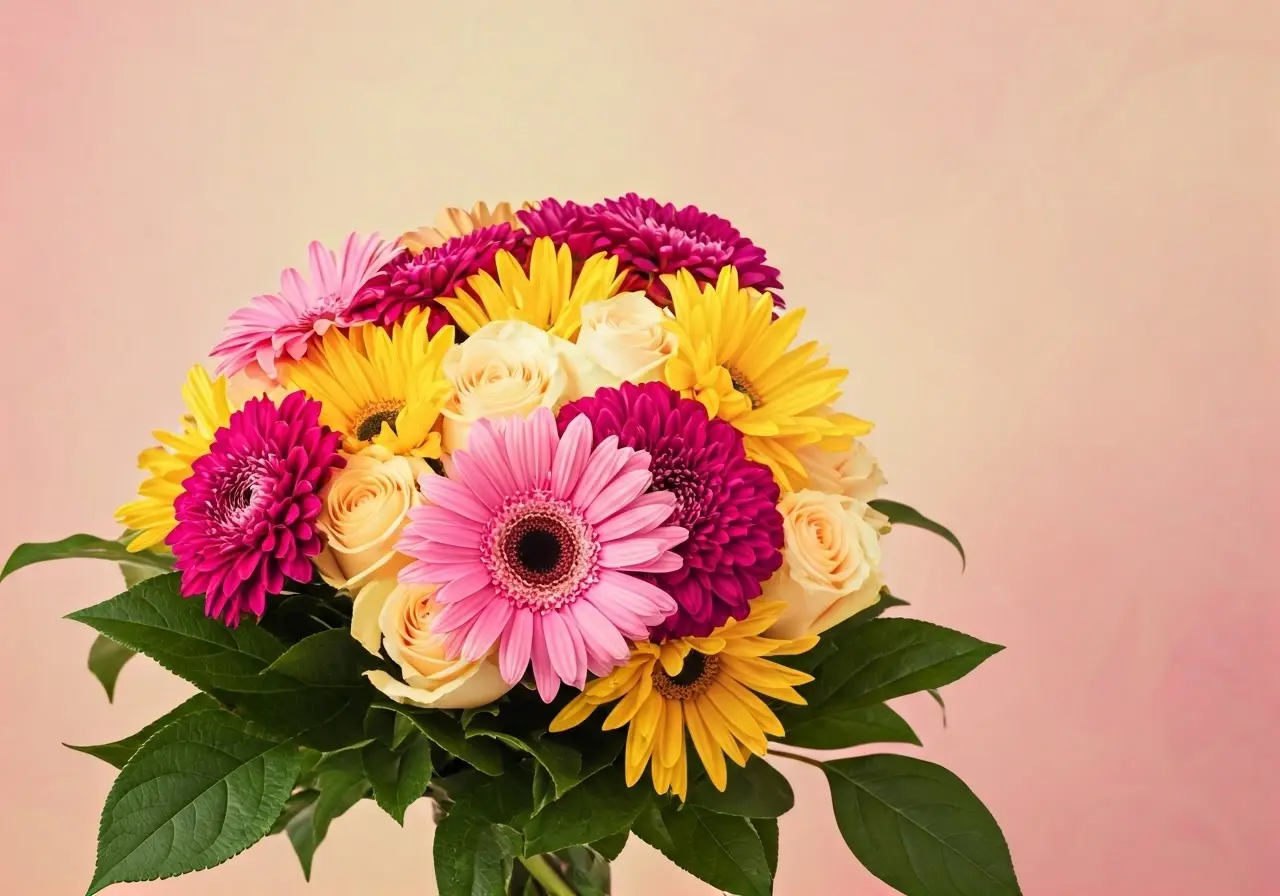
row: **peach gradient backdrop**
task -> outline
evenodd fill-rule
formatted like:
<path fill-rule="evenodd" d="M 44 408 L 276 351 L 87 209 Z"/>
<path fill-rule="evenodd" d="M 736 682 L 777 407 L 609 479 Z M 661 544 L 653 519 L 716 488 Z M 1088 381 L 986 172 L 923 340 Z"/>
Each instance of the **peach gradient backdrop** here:
<path fill-rule="evenodd" d="M 416 2 L 0 2 L 0 179 L 5 345 L 0 357 L 5 432 L 0 548 L 84 530 L 112 534 L 111 510 L 135 488 L 134 453 L 178 414 L 180 377 L 210 346 L 226 313 L 303 259 L 307 240 L 426 223 L 440 204 L 559 195 L 588 199 L 633 189 L 723 212 L 766 247 L 810 323 L 852 370 L 847 404 L 880 425 L 872 438 L 897 496 L 953 525 L 971 551 L 966 575 L 944 543 L 908 530 L 891 538 L 890 581 L 922 616 L 1010 646 L 948 694 L 949 730 L 926 697 L 903 707 L 928 742 L 921 754 L 952 767 L 985 799 L 1005 828 L 1028 895 L 1249 896 L 1280 893 L 1277 645 L 1277 475 L 1280 249 L 1280 8 L 1265 2 L 1094 0 L 1087 2 Z M 0 587 L 0 860 L 6 893 L 79 894 L 90 876 L 99 807 L 112 779 L 107 766 L 58 746 L 123 736 L 179 700 L 185 689 L 145 661 L 126 668 L 114 708 L 82 667 L 91 632 L 59 618 L 116 590 L 115 570 L 89 561 L 30 569 Z M 276 837 L 210 874 L 117 889 L 120 894 L 430 894 L 430 812 L 420 804 L 402 831 L 368 804 L 335 824 L 307 889 L 286 841 Z M 887 893 L 845 852 L 818 774 L 789 766 L 800 807 L 783 821 L 780 894 Z M 618 896 L 709 892 L 635 842 L 618 863 Z"/>

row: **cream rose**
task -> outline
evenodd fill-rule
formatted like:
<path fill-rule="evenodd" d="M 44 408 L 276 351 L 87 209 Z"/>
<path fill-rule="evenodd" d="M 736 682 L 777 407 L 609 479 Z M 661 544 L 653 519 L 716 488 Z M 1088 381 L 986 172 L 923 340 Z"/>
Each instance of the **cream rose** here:
<path fill-rule="evenodd" d="M 866 501 L 872 501 L 886 481 L 876 459 L 861 441 L 855 440 L 848 451 L 830 451 L 816 445 L 805 446 L 796 452 L 809 477 L 809 488 Z"/>
<path fill-rule="evenodd" d="M 555 409 L 608 383 L 607 375 L 584 357 L 578 346 L 521 321 L 496 321 L 483 326 L 461 344 L 451 348 L 444 359 L 444 374 L 453 386 L 454 395 L 443 411 L 443 445 L 446 453 L 464 448 L 469 427 L 481 418 L 526 415 L 543 406 Z"/>
<path fill-rule="evenodd" d="M 641 292 L 632 292 L 585 304 L 581 310 L 582 324 L 576 343 L 587 358 L 615 378 L 616 384 L 625 381 L 640 383 L 656 379 L 665 360 L 676 351 L 676 336 L 663 325 L 668 316 Z"/>
<path fill-rule="evenodd" d="M 395 455 L 385 447 L 374 445 L 349 458 L 345 467 L 335 473 L 321 493 L 322 507 L 317 526 L 326 537 L 326 547 L 314 560 L 318 569 L 328 584 L 355 593 L 373 580 L 393 580 L 410 559 L 395 550 L 396 541 L 407 522 L 408 511 L 426 500 L 416 486 L 418 477 L 429 468 L 426 461 L 419 458 Z"/>
<path fill-rule="evenodd" d="M 483 706 L 501 697 L 512 687 L 503 680 L 495 656 L 479 662 L 446 659 L 444 637 L 431 632 L 431 620 L 439 611 L 434 599 L 435 586 L 406 585 L 383 579 L 371 583 L 360 592 L 353 606 L 352 635 L 370 653 L 380 657 L 382 648 L 399 668 L 402 681 L 379 669 L 365 673 L 372 684 L 386 696 L 400 703 L 424 708 L 461 709 Z"/>
<path fill-rule="evenodd" d="M 808 489 L 784 494 L 778 506 L 784 521 L 783 565 L 765 585 L 764 598 L 787 601 L 789 605 L 768 633 L 774 637 L 791 638 L 820 633 L 877 602 L 883 582 L 878 569 L 881 557 L 880 534 L 888 530 L 888 519 L 859 499 Z"/>

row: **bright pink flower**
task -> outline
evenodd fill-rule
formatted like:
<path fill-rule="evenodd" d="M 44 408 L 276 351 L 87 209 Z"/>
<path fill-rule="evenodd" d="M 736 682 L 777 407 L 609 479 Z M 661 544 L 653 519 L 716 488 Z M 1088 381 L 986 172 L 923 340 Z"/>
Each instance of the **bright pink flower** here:
<path fill-rule="evenodd" d="M 441 585 L 435 599 L 445 607 L 433 624 L 451 657 L 477 662 L 499 644 L 499 667 L 506 682 L 518 682 L 531 664 L 542 700 L 551 702 L 562 682 L 582 688 L 588 672 L 603 676 L 630 658 L 628 639 L 641 640 L 678 607 L 673 597 L 640 576 L 676 570 L 682 562 L 672 550 L 689 535 L 686 529 L 665 525 L 676 504 L 675 494 L 648 491 L 652 481 L 648 453 L 620 447 L 615 436 L 593 444 L 591 421 L 584 416 L 570 423 L 560 435 L 552 411 L 542 408 L 529 417 L 479 421 L 470 431 L 467 448 L 453 453 L 448 476 L 425 473 L 419 482 L 430 504 L 414 509 L 397 548 L 415 559 L 399 576 L 404 583 Z"/>
<path fill-rule="evenodd" d="M 224 330 L 224 338 L 210 353 L 221 361 L 216 372 L 228 375 L 236 373 L 254 361 L 273 379 L 276 375 L 276 360 L 286 356 L 295 360 L 303 356 L 312 335 L 322 335 L 330 326 L 347 327 L 356 321 L 349 314 L 358 290 L 397 252 L 396 244 L 382 242 L 375 233 L 361 244 L 358 234 L 352 232 L 346 240 L 341 261 L 318 241 L 309 246 L 311 281 L 305 280 L 297 269 L 289 268 L 282 273 L 280 293 L 255 296 L 247 306 L 232 313 Z"/>

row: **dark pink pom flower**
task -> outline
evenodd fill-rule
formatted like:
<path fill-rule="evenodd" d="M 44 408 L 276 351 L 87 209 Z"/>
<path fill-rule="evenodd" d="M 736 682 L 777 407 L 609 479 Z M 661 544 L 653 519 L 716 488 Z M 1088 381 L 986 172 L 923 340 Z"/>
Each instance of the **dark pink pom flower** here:
<path fill-rule="evenodd" d="M 332 471 L 346 463 L 337 453 L 340 435 L 319 424 L 320 404 L 295 391 L 284 398 L 278 407 L 266 397 L 251 399 L 215 436 L 208 453 L 192 462 L 192 475 L 183 482 L 184 493 L 175 500 L 176 527 L 166 539 L 175 557 L 175 567 L 182 572 L 181 591 L 185 597 L 205 596 L 205 614 L 235 627 L 243 615 L 262 616 L 268 595 L 281 593 L 287 579 L 307 582 L 313 573 L 310 559 L 322 551 L 322 540 L 315 523 L 322 507 L 318 493 Z"/>
<path fill-rule="evenodd" d="M 406 249 L 394 256 L 358 293 L 349 315 L 354 320 L 372 320 L 391 327 L 415 306 L 431 307 L 428 326 L 431 335 L 451 321 L 450 315 L 434 300 L 454 295 L 456 288 L 472 276 L 482 271 L 495 274 L 497 253 L 501 250 L 509 251 L 523 264 L 527 255 L 527 235 L 505 223 L 480 228 L 449 240 L 441 246 L 426 248 L 417 255 Z"/>
<path fill-rule="evenodd" d="M 572 201 L 564 202 L 549 198 L 536 203 L 536 207 L 516 212 L 517 217 L 528 232 L 530 242 L 541 237 L 549 237 L 556 246 L 568 245 L 571 252 L 580 263 L 600 250 L 594 249 L 595 232 L 586 228 L 585 215 L 589 212 L 588 208 Z"/>
<path fill-rule="evenodd" d="M 615 435 L 622 446 L 650 453 L 653 481 L 650 491 L 666 491 L 676 495 L 676 507 L 668 523 L 689 530 L 688 540 L 671 549 L 684 560 L 679 569 L 644 576 L 676 599 L 680 609 L 653 630 L 653 641 L 689 636 L 702 638 L 731 618 L 744 619 L 749 613 L 748 602 L 761 594 L 763 583 L 782 565 L 783 521 L 777 507 L 780 489 L 767 467 L 746 458 L 740 435 L 729 422 L 709 418 L 701 403 L 682 398 L 663 383 L 623 384 L 619 389 L 603 388 L 590 397 L 570 403 L 559 412 L 558 424 L 563 431 L 574 418 L 584 414 L 591 420 L 596 441 Z"/>

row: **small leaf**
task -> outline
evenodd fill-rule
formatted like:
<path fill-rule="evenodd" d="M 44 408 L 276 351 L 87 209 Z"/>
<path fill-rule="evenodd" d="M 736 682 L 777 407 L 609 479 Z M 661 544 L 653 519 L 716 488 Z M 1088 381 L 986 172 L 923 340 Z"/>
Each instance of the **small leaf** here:
<path fill-rule="evenodd" d="M 776 818 L 791 810 L 794 805 L 794 794 L 786 777 L 763 758 L 753 756 L 743 768 L 729 763 L 727 785 L 724 792 L 718 791 L 707 776 L 701 776 L 694 781 L 689 792 L 688 803 L 722 814 L 734 815 L 751 818 Z"/>
<path fill-rule="evenodd" d="M 95 875 L 87 893 L 91 895 L 114 883 L 165 878 L 218 865 L 252 845 L 267 834 L 282 811 L 298 776 L 299 761 L 297 748 L 253 734 L 240 719 L 223 711 L 208 711 L 181 718 L 146 741 L 116 779 L 102 813 Z"/>
<path fill-rule="evenodd" d="M 269 833 L 272 836 L 285 832 L 289 824 L 300 814 L 311 806 L 319 796 L 319 792 L 311 789 L 295 790 L 286 802 L 284 808 Z"/>
<path fill-rule="evenodd" d="M 765 818 L 751 819 L 751 823 L 760 838 L 766 857 L 771 876 L 776 877 L 779 859 L 780 841 L 779 823 L 777 819 Z"/>
<path fill-rule="evenodd" d="M 907 896 L 1017 896 L 1021 894 L 1005 839 L 990 812 L 960 779 L 940 766 L 907 756 L 885 754 L 835 760 L 823 764 L 831 789 L 837 824 L 852 852 L 871 873 Z"/>
<path fill-rule="evenodd" d="M 744 818 L 716 813 L 695 805 L 669 806 L 661 812 L 662 829 L 656 829 L 650 818 L 636 827 L 636 833 L 681 868 L 712 886 L 735 896 L 771 896 L 773 882 L 768 855 L 752 822 Z"/>
<path fill-rule="evenodd" d="M 268 672 L 282 674 L 301 682 L 318 687 L 352 687 L 363 685 L 362 672 L 373 665 L 373 659 L 346 629 L 330 629 L 307 637 L 290 647 L 268 667 Z"/>
<path fill-rule="evenodd" d="M 395 752 L 376 742 L 365 746 L 362 751 L 362 760 L 366 776 L 371 782 L 376 803 L 399 824 L 403 825 L 407 807 L 424 795 L 432 777 L 433 767 L 430 742 L 425 736 L 417 735 L 401 751 Z"/>
<path fill-rule="evenodd" d="M 839 706 L 834 702 L 819 709 L 787 706 L 779 710 L 778 716 L 787 732 L 778 742 L 809 749 L 833 750 L 875 743 L 904 743 L 919 746 L 921 742 L 910 726 L 900 715 L 883 703 L 866 706 Z"/>
<path fill-rule="evenodd" d="M 520 833 L 530 808 L 530 780 L 527 773 L 516 769 L 500 777 L 488 777 L 471 771 L 450 779 L 445 786 L 454 801 L 447 814 L 437 823 L 433 850 L 437 886 L 440 896 L 506 896 L 514 859 L 522 854 L 522 839 Z"/>
<path fill-rule="evenodd" d="M 134 734 L 121 740 L 107 744 L 78 746 L 67 744 L 69 748 L 98 758 L 121 770 L 128 761 L 149 738 L 170 724 L 186 716 L 219 708 L 216 700 L 207 694 L 197 694 Z"/>
<path fill-rule="evenodd" d="M 535 759 L 551 776 L 556 800 L 561 797 L 581 781 L 582 756 L 567 743 L 545 737 L 537 733 L 521 736 L 511 734 L 498 728 L 491 719 L 472 718 L 471 726 L 466 732 L 466 738 L 489 737 L 499 741 L 516 750 L 526 753 Z"/>
<path fill-rule="evenodd" d="M 576 896 L 609 896 L 611 888 L 611 872 L 608 859 L 591 848 L 586 846 L 576 846 L 545 857 Z"/>
<path fill-rule="evenodd" d="M 358 803 L 368 794 L 370 785 L 365 777 L 360 755 L 354 752 L 346 752 L 327 757 L 318 768 L 314 787 L 315 797 L 304 801 L 298 812 L 285 824 L 285 830 L 301 864 L 305 879 L 310 880 L 315 852 L 326 837 L 332 822 Z"/>
<path fill-rule="evenodd" d="M 468 738 L 456 718 L 441 710 L 418 709 L 401 704 L 388 702 L 373 704 L 377 708 L 405 716 L 429 739 L 446 751 L 487 775 L 494 776 L 502 775 L 504 768 L 502 750 L 495 741 L 487 738 Z"/>
<path fill-rule="evenodd" d="M 620 768 L 615 767 L 601 771 L 579 784 L 560 799 L 550 803 L 531 819 L 525 830 L 525 856 L 559 851 L 572 846 L 589 844 L 628 829 L 653 795 L 652 789 L 644 786 L 627 787 Z"/>
<path fill-rule="evenodd" d="M 929 531 L 948 541 L 960 554 L 962 561 L 962 570 L 967 564 L 964 548 L 958 538 L 946 527 L 928 518 L 910 506 L 894 501 L 882 499 L 869 501 L 870 506 L 886 516 L 892 524 L 908 525 Z"/>
<path fill-rule="evenodd" d="M 109 702 L 113 702 L 115 686 L 123 666 L 136 655 L 134 651 L 106 637 L 99 635 L 91 646 L 88 657 L 88 669 L 99 680 L 107 694 Z"/>
<path fill-rule="evenodd" d="M 940 709 L 942 716 L 942 724 L 945 729 L 947 726 L 947 711 L 946 704 L 939 690 L 935 688 L 931 688 L 926 691 L 937 704 Z"/>
<path fill-rule="evenodd" d="M 76 534 L 57 542 L 21 544 L 12 552 L 0 574 L 0 581 L 16 571 L 32 564 L 55 560 L 80 558 L 106 560 L 164 571 L 172 571 L 172 557 L 148 551 L 129 553 L 126 546 L 119 541 L 109 540 L 86 534 Z"/>
<path fill-rule="evenodd" d="M 624 830 L 616 834 L 593 842 L 590 847 L 602 855 L 609 862 L 615 862 L 626 846 L 630 835 L 630 830 Z"/>
<path fill-rule="evenodd" d="M 284 642 L 295 643 L 311 635 L 335 629 L 349 629 L 352 603 L 351 598 L 339 597 L 328 597 L 309 593 L 291 594 L 269 599 L 266 612 L 258 624 Z"/>

